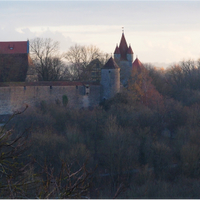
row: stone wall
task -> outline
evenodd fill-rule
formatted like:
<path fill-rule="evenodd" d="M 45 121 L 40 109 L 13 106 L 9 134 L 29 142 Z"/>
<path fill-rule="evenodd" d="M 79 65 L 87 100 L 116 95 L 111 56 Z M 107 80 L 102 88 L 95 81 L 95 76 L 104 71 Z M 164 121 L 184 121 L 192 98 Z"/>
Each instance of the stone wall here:
<path fill-rule="evenodd" d="M 15 111 L 25 108 L 25 104 L 27 104 L 31 107 L 38 105 L 41 101 L 45 101 L 48 103 L 56 103 L 56 100 L 60 101 L 62 105 L 62 96 L 67 94 L 68 100 L 68 107 L 78 108 L 94 106 L 98 105 L 100 100 L 100 85 L 89 85 L 89 94 L 86 94 L 85 90 L 85 86 L 71 85 L 73 86 L 16 86 L 0 87 L 0 115 L 7 114 L 11 114 Z"/>

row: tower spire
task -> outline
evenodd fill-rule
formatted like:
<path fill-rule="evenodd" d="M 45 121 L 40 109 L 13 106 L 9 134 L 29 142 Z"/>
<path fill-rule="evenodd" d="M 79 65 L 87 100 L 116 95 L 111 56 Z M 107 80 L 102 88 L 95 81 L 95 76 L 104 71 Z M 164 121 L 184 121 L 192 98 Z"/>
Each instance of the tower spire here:
<path fill-rule="evenodd" d="M 123 60 L 127 60 L 127 54 L 128 46 L 125 38 L 124 31 L 124 27 L 122 27 L 122 35 L 119 47 L 120 52 L 121 56 L 122 61 Z"/>

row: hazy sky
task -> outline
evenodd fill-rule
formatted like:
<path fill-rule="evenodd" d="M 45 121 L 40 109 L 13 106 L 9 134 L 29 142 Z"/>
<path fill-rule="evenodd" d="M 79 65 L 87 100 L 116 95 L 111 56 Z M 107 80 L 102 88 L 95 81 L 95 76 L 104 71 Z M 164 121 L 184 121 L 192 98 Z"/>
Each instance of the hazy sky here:
<path fill-rule="evenodd" d="M 62 51 L 67 51 L 69 47 L 75 44 L 95 45 L 105 52 L 109 53 L 113 53 L 116 45 L 120 40 L 122 32 L 121 29 L 124 27 L 127 43 L 131 44 L 134 54 L 143 62 L 161 62 L 166 63 L 177 62 L 184 59 L 196 59 L 200 58 L 200 1 L 0 1 L 0 41 L 17 41 L 31 39 L 35 37 L 49 37 L 60 42 L 60 47 Z"/>

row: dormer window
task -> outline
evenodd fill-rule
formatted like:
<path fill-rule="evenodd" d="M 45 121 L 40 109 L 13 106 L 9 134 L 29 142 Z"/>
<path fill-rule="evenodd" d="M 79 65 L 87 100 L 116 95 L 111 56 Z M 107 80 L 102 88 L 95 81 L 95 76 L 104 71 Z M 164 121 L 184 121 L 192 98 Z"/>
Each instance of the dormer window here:
<path fill-rule="evenodd" d="M 12 46 L 9 45 L 8 47 L 11 51 L 12 50 L 14 49 L 14 45 Z"/>

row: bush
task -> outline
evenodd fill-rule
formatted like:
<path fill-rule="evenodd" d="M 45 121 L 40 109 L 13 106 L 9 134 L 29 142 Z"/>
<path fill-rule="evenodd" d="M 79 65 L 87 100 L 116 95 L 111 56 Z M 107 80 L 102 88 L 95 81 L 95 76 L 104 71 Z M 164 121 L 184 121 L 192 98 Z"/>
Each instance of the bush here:
<path fill-rule="evenodd" d="M 66 107 L 68 103 L 68 99 L 67 95 L 63 95 L 62 98 L 62 102 L 64 107 L 65 106 Z"/>

